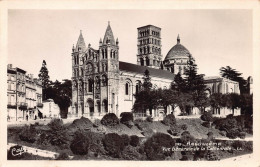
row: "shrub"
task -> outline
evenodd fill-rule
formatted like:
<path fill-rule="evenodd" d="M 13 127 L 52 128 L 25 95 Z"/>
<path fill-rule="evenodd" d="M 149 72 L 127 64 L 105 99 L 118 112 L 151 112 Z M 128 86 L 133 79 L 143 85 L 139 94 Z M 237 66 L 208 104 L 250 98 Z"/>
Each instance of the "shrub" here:
<path fill-rule="evenodd" d="M 45 134 L 41 134 L 40 139 L 41 140 L 37 142 L 45 142 L 44 139 L 44 138 L 50 143 L 53 145 L 58 146 L 63 149 L 64 148 L 69 148 L 70 141 L 73 140 L 72 136 L 70 136 L 68 131 L 64 126 L 62 120 L 57 119 L 53 119 L 55 120 L 50 122 L 49 127 L 52 129 L 47 131 L 46 132 Z"/>
<path fill-rule="evenodd" d="M 213 161 L 220 160 L 220 159 L 219 155 L 215 152 L 211 151 L 209 151 L 206 156 L 206 159 L 209 161 Z"/>
<path fill-rule="evenodd" d="M 93 127 L 99 127 L 100 123 L 100 120 L 99 119 L 95 119 L 93 125 Z"/>
<path fill-rule="evenodd" d="M 106 150 L 108 154 L 109 155 L 115 158 L 119 158 L 121 155 L 121 151 L 123 151 L 124 147 L 124 142 L 122 138 L 122 137 L 115 133 L 109 133 L 107 134 L 106 134 L 103 140 L 103 143 Z"/>
<path fill-rule="evenodd" d="M 181 127 L 182 130 L 186 131 L 188 127 L 187 124 L 182 124 Z"/>
<path fill-rule="evenodd" d="M 103 145 L 103 141 L 102 143 L 104 136 L 104 134 L 92 132 L 89 132 L 85 133 L 85 136 L 88 138 L 89 142 L 89 150 L 93 152 L 97 155 L 104 155 L 106 152 Z"/>
<path fill-rule="evenodd" d="M 153 118 L 151 116 L 147 116 L 146 119 L 147 122 L 153 122 Z"/>
<path fill-rule="evenodd" d="M 132 128 L 130 127 L 134 126 L 133 121 L 133 113 L 129 112 L 124 112 L 120 114 L 121 119 L 120 120 L 121 123 L 126 125 L 127 127 Z"/>
<path fill-rule="evenodd" d="M 251 152 L 252 150 L 253 152 L 253 142 L 251 141 L 247 141 L 249 142 L 245 142 L 245 149 Z"/>
<path fill-rule="evenodd" d="M 69 125 L 69 129 L 71 129 L 75 130 L 75 131 L 79 129 L 80 130 L 85 131 L 91 129 L 92 126 L 93 128 L 93 124 L 89 119 L 82 116 L 80 119 L 75 119 L 71 125 Z"/>
<path fill-rule="evenodd" d="M 227 118 L 233 118 L 234 115 L 232 114 L 230 114 L 225 117 Z"/>
<path fill-rule="evenodd" d="M 58 119 L 54 118 L 55 119 L 52 119 L 48 125 L 52 130 L 61 130 L 63 127 L 63 123 L 62 119 Z"/>
<path fill-rule="evenodd" d="M 109 113 L 105 115 L 101 120 L 101 124 L 107 126 L 114 126 L 118 124 L 119 124 L 119 120 L 117 116 L 113 113 Z"/>
<path fill-rule="evenodd" d="M 180 129 L 178 126 L 171 126 L 169 130 L 167 132 L 172 135 L 174 136 L 178 136 L 179 135 L 181 130 Z"/>
<path fill-rule="evenodd" d="M 130 136 L 130 145 L 134 147 L 138 146 L 139 144 L 139 137 L 135 135 L 131 135 L 133 136 Z"/>
<path fill-rule="evenodd" d="M 135 125 L 139 123 L 143 122 L 145 121 L 141 118 L 138 118 L 134 120 L 134 123 Z"/>
<path fill-rule="evenodd" d="M 154 133 L 154 131 L 150 128 L 146 128 L 140 133 L 143 135 L 147 137 L 149 137 L 153 135 Z"/>
<path fill-rule="evenodd" d="M 234 128 L 232 129 L 231 129 L 227 132 L 226 137 L 231 138 L 229 139 L 234 139 L 238 137 L 240 132 L 239 131 L 239 130 Z"/>
<path fill-rule="evenodd" d="M 129 121 L 133 121 L 133 113 L 129 112 L 122 112 L 120 115 L 121 119 L 120 120 L 121 123 L 124 123 Z"/>
<path fill-rule="evenodd" d="M 213 138 L 213 132 L 208 132 L 207 137 L 208 135 L 208 140 L 212 140 Z"/>
<path fill-rule="evenodd" d="M 58 155 L 58 157 L 54 160 L 70 160 L 69 155 L 67 153 L 63 152 Z"/>
<path fill-rule="evenodd" d="M 226 131 L 220 131 L 219 134 L 223 136 L 226 136 Z"/>
<path fill-rule="evenodd" d="M 245 146 L 245 142 L 243 141 L 235 140 L 232 144 L 232 146 L 235 150 L 239 148 L 244 148 Z"/>
<path fill-rule="evenodd" d="M 122 135 L 121 136 L 121 137 L 123 141 L 125 146 L 129 145 L 130 141 L 130 139 L 128 135 L 124 134 Z"/>
<path fill-rule="evenodd" d="M 24 126 L 26 127 L 20 132 L 19 137 L 22 141 L 25 141 L 30 143 L 34 143 L 37 139 L 37 132 L 34 126 L 32 125 L 28 126 Z"/>
<path fill-rule="evenodd" d="M 145 152 L 148 159 L 151 160 L 163 160 L 167 157 L 165 156 L 171 156 L 172 152 L 173 151 L 163 151 L 163 147 L 166 148 L 172 148 L 175 144 L 175 140 L 170 136 L 166 134 L 161 133 L 157 133 L 152 136 L 153 137 L 148 138 L 146 142 L 144 144 L 144 152 Z"/>
<path fill-rule="evenodd" d="M 238 135 L 239 138 L 244 139 L 245 139 L 246 135 L 246 133 L 244 132 L 240 132 Z"/>
<path fill-rule="evenodd" d="M 184 131 L 181 135 L 180 140 L 179 138 L 180 142 L 180 143 L 187 144 L 189 142 L 193 142 L 195 139 L 190 133 L 189 131 Z"/>
<path fill-rule="evenodd" d="M 207 128 L 210 128 L 210 122 L 203 122 L 201 125 Z"/>
<path fill-rule="evenodd" d="M 213 120 L 214 119 L 211 111 L 207 111 L 209 112 L 206 112 L 202 115 L 201 115 L 200 119 L 201 117 L 201 120 L 209 122 L 212 122 Z"/>
<path fill-rule="evenodd" d="M 163 120 L 162 122 L 166 125 L 171 126 L 175 125 L 176 124 L 176 120 L 174 115 L 172 114 L 168 114 Z"/>
<path fill-rule="evenodd" d="M 123 150 L 122 154 L 122 158 L 125 160 L 141 160 L 143 159 L 143 155 L 140 153 L 139 153 L 137 149 L 138 149 L 138 148 L 130 146 L 128 146 Z"/>
<path fill-rule="evenodd" d="M 83 133 L 77 131 L 75 134 L 74 140 L 71 143 L 70 148 L 73 153 L 73 154 L 80 155 L 86 155 L 88 153 L 89 145 L 89 140 L 86 136 L 85 137 Z"/>
<path fill-rule="evenodd" d="M 213 124 L 215 124 L 215 128 L 220 130 L 223 131 L 223 130 L 227 132 L 232 129 L 237 128 L 238 128 L 238 124 L 236 119 L 233 117 L 231 118 L 224 118 L 216 120 L 215 120 Z"/>

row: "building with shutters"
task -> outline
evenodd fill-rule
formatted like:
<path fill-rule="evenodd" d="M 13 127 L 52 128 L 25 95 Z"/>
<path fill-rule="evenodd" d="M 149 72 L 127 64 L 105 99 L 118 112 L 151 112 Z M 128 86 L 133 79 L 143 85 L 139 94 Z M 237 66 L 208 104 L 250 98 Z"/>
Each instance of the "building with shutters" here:
<path fill-rule="evenodd" d="M 38 108 L 42 108 L 43 107 L 42 100 L 42 86 L 41 81 L 35 78 L 34 79 L 32 74 L 30 74 L 26 75 L 26 71 L 17 67 L 15 68 L 12 67 L 12 64 L 8 64 L 7 69 L 7 102 L 8 100 L 7 107 L 7 119 L 10 121 L 15 121 L 26 120 L 26 116 L 28 116 L 28 119 L 35 119 L 35 115 L 38 119 L 40 114 Z"/>

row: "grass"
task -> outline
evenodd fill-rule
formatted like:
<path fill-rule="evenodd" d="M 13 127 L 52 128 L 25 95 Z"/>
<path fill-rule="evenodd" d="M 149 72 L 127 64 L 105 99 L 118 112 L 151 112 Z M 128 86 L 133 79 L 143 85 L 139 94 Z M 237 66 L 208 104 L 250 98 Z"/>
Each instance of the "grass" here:
<path fill-rule="evenodd" d="M 177 119 L 177 125 L 187 124 L 186 125 L 188 126 L 187 131 L 189 131 L 192 136 L 199 139 L 203 138 L 207 138 L 207 136 L 208 132 L 212 132 L 214 137 L 217 138 L 223 138 L 223 136 L 219 134 L 221 132 L 217 129 L 213 128 L 207 128 L 201 125 L 202 122 L 204 122 L 200 119 L 193 118 L 195 119 Z"/>
<path fill-rule="evenodd" d="M 33 143 L 28 143 L 19 139 L 19 134 L 24 127 L 20 126 L 21 127 L 12 127 L 8 128 L 8 143 L 14 143 L 22 145 L 36 148 L 55 152 L 60 153 L 64 152 L 71 156 L 75 157 L 71 160 L 80 160 L 80 159 L 84 160 L 88 159 L 89 160 L 117 160 L 113 158 L 106 155 L 102 155 L 95 157 L 93 152 L 89 151 L 89 154 L 84 156 L 74 155 L 69 148 L 65 148 L 61 149 L 60 147 L 51 145 L 50 143 L 43 145 L 37 144 L 37 142 Z M 207 132 L 213 132 L 213 137 L 227 139 L 221 135 L 219 130 L 214 128 L 207 128 L 201 125 L 202 121 L 196 117 L 192 119 L 177 119 L 176 121 L 178 126 L 185 124 L 187 125 L 187 131 L 193 136 L 197 139 L 207 138 Z M 125 125 L 121 123 L 113 127 L 107 127 L 100 124 L 98 127 L 91 127 L 91 131 L 95 132 L 112 133 L 116 133 L 120 135 L 125 134 L 130 135 L 128 136 L 135 135 L 143 137 L 141 130 L 134 126 L 130 128 Z M 149 122 L 145 121 L 139 123 L 146 129 L 151 129 L 155 132 L 158 132 L 168 134 L 167 130 L 171 127 L 165 125 L 159 121 Z M 240 151 L 236 151 L 232 153 L 224 152 L 220 152 L 222 158 L 227 158 L 245 154 L 252 152 Z M 47 125 L 37 125 L 36 129 L 45 131 L 50 129 Z M 26 159 L 40 159 L 45 157 L 41 157 L 32 155 L 26 155 Z M 67 128 L 70 124 L 64 124 Z M 184 131 L 183 129 L 180 134 Z M 148 137 L 144 137 L 144 139 L 146 138 Z"/>

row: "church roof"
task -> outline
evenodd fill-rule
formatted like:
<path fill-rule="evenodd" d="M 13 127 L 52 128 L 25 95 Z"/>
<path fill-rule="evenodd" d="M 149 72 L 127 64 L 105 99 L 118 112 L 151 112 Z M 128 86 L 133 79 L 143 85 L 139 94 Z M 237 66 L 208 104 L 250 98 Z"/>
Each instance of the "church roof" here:
<path fill-rule="evenodd" d="M 177 40 L 177 44 L 171 48 L 169 52 L 167 54 L 164 60 L 167 60 L 179 57 L 185 57 L 183 58 L 189 57 L 190 53 L 181 43 L 180 45 L 180 39 L 178 34 Z"/>
<path fill-rule="evenodd" d="M 106 44 L 107 40 L 109 40 L 111 45 L 115 45 L 115 41 L 112 30 L 110 26 L 110 23 L 108 23 L 108 24 L 103 40 L 103 44 Z"/>
<path fill-rule="evenodd" d="M 146 69 L 149 71 L 151 77 L 152 76 L 162 78 L 170 79 L 173 80 L 174 78 L 174 74 L 168 71 L 160 69 L 156 69 L 144 66 L 142 66 L 138 65 L 125 62 L 119 61 L 119 69 L 120 71 L 124 71 L 136 73 L 141 74 L 143 75 Z"/>
<path fill-rule="evenodd" d="M 82 31 L 80 31 L 80 33 L 76 46 L 76 51 L 78 51 L 79 46 L 81 49 L 81 50 L 85 51 L 86 49 L 86 47 L 82 33 Z"/>

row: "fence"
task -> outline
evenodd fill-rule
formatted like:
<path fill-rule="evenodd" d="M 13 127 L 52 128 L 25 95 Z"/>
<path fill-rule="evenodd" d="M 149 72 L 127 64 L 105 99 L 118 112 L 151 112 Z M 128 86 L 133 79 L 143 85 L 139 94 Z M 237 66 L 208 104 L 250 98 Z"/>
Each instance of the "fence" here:
<path fill-rule="evenodd" d="M 147 114 L 145 113 L 133 113 L 134 119 L 141 119 L 139 118 L 144 119 L 147 117 Z"/>

